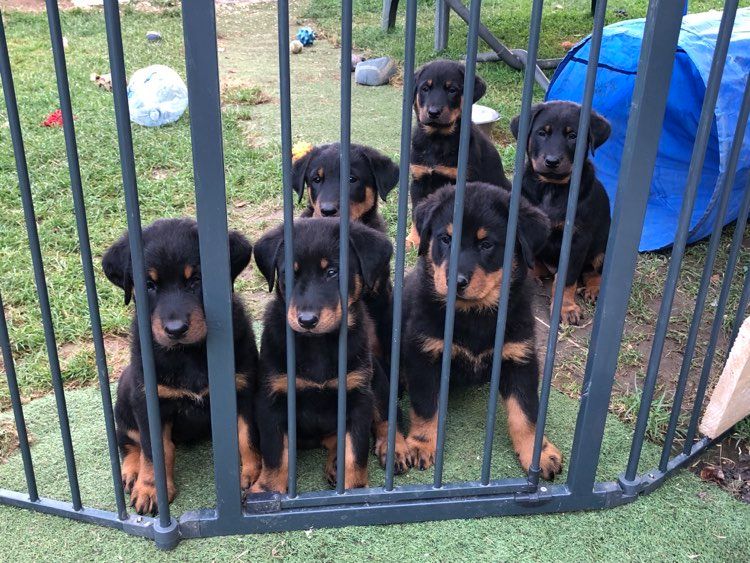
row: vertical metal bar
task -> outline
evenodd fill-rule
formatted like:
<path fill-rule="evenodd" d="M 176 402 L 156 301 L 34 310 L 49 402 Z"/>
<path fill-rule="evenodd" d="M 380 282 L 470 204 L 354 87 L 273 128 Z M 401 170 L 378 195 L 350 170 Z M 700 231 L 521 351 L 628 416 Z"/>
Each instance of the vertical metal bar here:
<path fill-rule="evenodd" d="M 435 6 L 435 25 L 434 48 L 435 52 L 440 52 L 446 49 L 448 40 L 449 32 L 450 7 L 445 0 L 437 0 Z"/>
<path fill-rule="evenodd" d="M 522 173 L 524 166 L 528 137 L 530 129 L 530 119 L 534 85 L 534 74 L 535 64 L 527 64 L 524 70 L 524 80 L 518 138 L 514 168 L 514 176 L 510 202 L 503 263 L 503 272 L 511 272 L 513 256 L 516 246 L 515 241 L 522 187 Z M 501 351 L 504 343 L 505 329 L 507 318 L 507 305 L 509 298 L 511 275 L 503 276 L 501 284 L 490 383 L 490 396 L 488 402 L 481 480 L 483 485 L 488 485 L 491 475 L 491 462 L 499 388 L 501 365 Z M 528 50 L 528 61 L 535 62 L 537 58 L 543 6 L 543 0 L 534 0 L 531 11 Z"/>
<path fill-rule="evenodd" d="M 698 185 L 700 181 L 720 86 L 738 4 L 738 0 L 727 0 L 722 16 L 715 49 L 693 150 L 678 228 L 672 250 L 668 275 L 659 315 L 658 325 L 667 325 L 686 244 Z M 660 471 L 666 469 L 680 414 L 682 401 L 692 361 L 715 255 L 715 251 L 708 254 L 697 298 L 677 385 L 670 419 L 660 462 Z M 664 337 L 659 333 L 659 341 L 655 340 L 651 355 L 649 369 L 653 360 L 658 371 Z M 718 249 L 718 239 L 712 235 L 713 246 Z M 651 404 L 645 404 L 642 399 L 641 409 L 649 409 Z M 630 461 L 631 469 L 630 474 L 635 475 L 632 471 L 633 460 Z M 667 327 L 663 326 L 665 332 Z"/>
<path fill-rule="evenodd" d="M 58 4 L 56 0 L 46 0 L 47 13 L 60 103 L 63 119 L 63 132 L 65 139 L 68 164 L 80 252 L 92 332 L 108 447 L 116 506 L 119 518 L 125 520 L 127 516 L 117 443 L 108 369 L 102 331 L 98 298 L 94 273 L 80 169 L 65 55 L 64 51 Z"/>
<path fill-rule="evenodd" d="M 292 299 L 294 279 L 293 258 L 294 254 L 293 235 L 294 207 L 294 195 L 292 183 L 291 103 L 290 82 L 289 23 L 289 7 L 288 0 L 278 0 L 279 66 L 281 138 L 282 154 L 283 210 L 284 218 L 285 304 L 290 304 Z M 294 332 L 286 322 L 287 393 L 288 447 L 288 495 L 292 498 L 297 497 L 296 383 L 296 356 Z"/>
<path fill-rule="evenodd" d="M 55 396 L 68 478 L 74 510 L 80 510 L 82 506 L 68 415 L 49 299 L 31 190 L 21 126 L 2 17 L 0 12 L 0 70 L 18 178 L 36 285 L 44 330 L 47 353 L 50 365 L 51 378 Z"/>
<path fill-rule="evenodd" d="M 744 209 L 744 215 L 739 216 L 731 245 L 727 268 L 725 274 L 713 321 L 707 349 L 703 364 L 692 412 L 683 449 L 685 456 L 690 453 L 697 428 L 712 366 L 718 338 L 723 326 L 724 314 L 728 300 L 732 281 L 739 257 L 739 253 L 743 240 L 745 228 L 747 222 L 748 210 Z M 727 205 L 722 200 L 723 205 L 716 220 L 715 232 L 719 232 L 716 238 L 720 238 Z M 725 190 L 727 202 L 732 188 L 732 179 L 736 168 L 736 158 L 733 171 L 727 173 Z M 729 160 L 735 157 L 734 148 L 737 147 L 736 155 L 738 159 L 744 135 L 744 130 L 742 135 L 735 136 L 732 155 Z M 748 110 L 750 110 L 750 90 L 746 90 L 746 102 L 747 106 L 743 116 L 746 124 Z M 750 178 L 746 187 L 746 193 L 750 192 Z"/>
<path fill-rule="evenodd" d="M 23 463 L 29 498 L 32 502 L 37 502 L 39 498 L 28 436 L 15 369 L 10 340 L 1 293 L 0 296 L 0 347 L 2 354 L 4 369 L 6 373 L 14 418 Z M 0 18 L 0 28 L 2 23 Z"/>
<path fill-rule="evenodd" d="M 394 478 L 395 439 L 397 428 L 397 410 L 401 343 L 403 286 L 405 266 L 405 243 L 408 208 L 408 197 L 410 150 L 412 121 L 412 103 L 414 88 L 414 70 L 417 0 L 407 0 L 405 28 L 404 77 L 402 105 L 398 213 L 393 302 L 393 325 L 389 389 L 388 440 L 386 463 L 385 490 L 393 490 Z"/>
<path fill-rule="evenodd" d="M 348 298 L 349 246 L 349 192 L 351 124 L 351 69 L 352 31 L 352 0 L 342 0 L 341 69 L 341 84 L 340 175 L 340 226 L 339 285 L 342 312 L 338 346 L 338 402 L 337 425 L 337 479 L 336 490 L 340 495 L 345 489 L 345 458 L 347 379 Z"/>
<path fill-rule="evenodd" d="M 118 0 L 104 0 L 104 13 L 112 80 L 116 123 L 127 218 L 134 286 L 137 297 L 135 301 L 145 388 L 145 393 L 159 516 L 155 529 L 157 544 L 161 545 L 159 536 L 171 534 L 177 530 L 177 522 L 171 519 L 167 491 L 163 443 L 156 375 L 152 345 L 152 338 L 146 286 L 140 212 L 137 189 L 137 185 L 126 83 L 126 77 Z"/>
<path fill-rule="evenodd" d="M 728 343 L 728 350 L 731 349 L 737 337 L 738 332 L 745 318 L 745 315 L 750 298 L 750 269 L 749 267 L 745 277 L 743 288 L 736 313 L 731 336 Z M 747 201 L 750 196 L 750 188 L 747 188 L 745 195 L 745 201 Z"/>
<path fill-rule="evenodd" d="M 440 385 L 438 401 L 438 425 L 435 462 L 434 488 L 442 488 L 442 475 L 443 471 L 448 397 L 454 326 L 458 267 L 458 257 L 461 246 L 462 227 L 470 138 L 472 104 L 476 71 L 476 60 L 478 41 L 478 32 L 481 8 L 481 0 L 472 0 L 470 11 L 470 22 L 467 40 L 467 50 L 463 97 L 461 126 L 453 220 L 453 234 L 449 264 L 446 311 Z"/>
<path fill-rule="evenodd" d="M 632 105 L 621 163 L 617 194 L 604 267 L 604 281 L 596 310 L 580 407 L 577 420 L 569 468 L 568 486 L 573 494 L 590 494 L 595 480 L 610 397 L 636 261 L 637 253 L 665 110 L 682 16 L 680 0 L 656 0 L 650 3 L 646 20 Z M 610 280 L 617 281 L 615 288 Z"/>
<path fill-rule="evenodd" d="M 224 521 L 241 518 L 241 492 L 240 488 L 237 401 L 235 382 L 235 358 L 232 317 L 232 291 L 226 201 L 215 7 L 214 2 L 196 2 L 184 1 L 182 5 L 183 28 L 190 115 L 190 121 L 201 266 L 204 275 L 202 279 L 205 315 L 208 328 L 206 344 L 210 392 L 211 423 L 218 519 Z"/>
<path fill-rule="evenodd" d="M 567 207 L 558 272 L 557 273 L 551 321 L 543 375 L 542 387 L 532 460 L 529 476 L 533 483 L 537 486 L 540 473 L 540 461 L 554 364 L 564 288 L 568 269 L 581 177 L 584 163 L 587 157 L 588 143 L 578 142 L 575 149 L 574 167 Z M 578 129 L 578 139 L 588 138 L 597 70 L 605 20 L 607 0 L 599 0 L 595 8 L 594 27 L 590 44 L 590 51 L 582 105 Z"/>

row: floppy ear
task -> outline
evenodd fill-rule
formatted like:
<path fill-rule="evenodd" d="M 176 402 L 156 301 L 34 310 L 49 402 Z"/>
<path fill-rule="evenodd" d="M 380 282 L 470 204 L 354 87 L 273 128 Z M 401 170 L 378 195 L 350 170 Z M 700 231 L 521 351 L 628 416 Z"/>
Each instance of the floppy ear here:
<path fill-rule="evenodd" d="M 393 248 L 391 243 L 386 236 L 373 229 L 357 223 L 350 224 L 349 242 L 359 263 L 359 267 L 365 286 L 372 288 L 378 278 L 389 266 Z"/>
<path fill-rule="evenodd" d="M 611 125 L 606 119 L 596 112 L 592 110 L 589 128 L 589 148 L 593 156 L 595 154 L 595 150 L 605 142 L 609 137 L 611 133 Z"/>
<path fill-rule="evenodd" d="M 447 186 L 440 189 L 423 200 L 414 210 L 413 219 L 414 225 L 420 237 L 420 242 L 417 255 L 421 256 L 426 254 L 428 250 L 431 237 L 431 225 L 433 216 L 435 212 L 439 207 L 443 199 L 441 196 L 444 191 L 450 191 L 455 189 Z"/>
<path fill-rule="evenodd" d="M 477 74 L 475 74 L 475 79 L 473 95 L 473 102 L 475 103 L 485 95 L 486 91 L 486 84 L 484 80 Z"/>
<path fill-rule="evenodd" d="M 416 99 L 422 72 L 424 68 L 423 66 L 415 71 L 414 76 L 414 84 L 412 100 L 412 105 L 416 100 Z"/>
<path fill-rule="evenodd" d="M 237 231 L 231 230 L 229 234 L 230 268 L 232 282 L 245 269 L 251 259 L 252 251 L 252 246 L 249 240 Z"/>
<path fill-rule="evenodd" d="M 363 153 L 369 164 L 371 172 L 375 180 L 378 193 L 384 202 L 387 196 L 399 181 L 399 167 L 388 157 L 376 150 L 370 147 L 362 147 Z"/>
<path fill-rule="evenodd" d="M 278 262 L 283 244 L 283 225 L 279 225 L 266 233 L 256 242 L 254 253 L 256 263 L 260 271 L 267 281 L 269 292 L 273 291 L 275 283 L 278 266 Z"/>
<path fill-rule="evenodd" d="M 531 204 L 522 197 L 520 204 L 518 220 L 517 238 L 520 248 L 522 256 L 528 268 L 533 268 L 536 254 L 544 247 L 548 239 L 550 231 L 550 223 L 548 217 L 539 209 Z"/>
<path fill-rule="evenodd" d="M 132 298 L 133 288 L 133 284 L 131 260 L 128 235 L 126 233 L 107 249 L 103 257 L 102 262 L 103 270 L 107 278 L 115 285 L 123 289 L 124 293 L 124 302 L 127 306 Z"/>
<path fill-rule="evenodd" d="M 309 164 L 312 156 L 318 152 L 319 147 L 314 147 L 295 160 L 293 161 L 292 172 L 292 186 L 298 197 L 298 201 L 301 201 L 304 195 L 305 183 L 305 179 Z"/>
<path fill-rule="evenodd" d="M 513 135 L 515 139 L 518 139 L 519 128 L 520 118 L 520 114 L 511 119 L 510 128 Z M 532 106 L 530 114 L 530 121 L 532 127 L 538 113 L 542 110 L 546 103 L 539 103 Z"/>

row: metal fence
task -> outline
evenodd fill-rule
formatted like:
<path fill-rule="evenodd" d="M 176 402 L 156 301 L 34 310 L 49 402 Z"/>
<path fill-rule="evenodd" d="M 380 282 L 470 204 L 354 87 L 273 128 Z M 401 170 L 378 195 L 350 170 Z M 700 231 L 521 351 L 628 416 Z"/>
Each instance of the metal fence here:
<path fill-rule="evenodd" d="M 297 493 L 295 351 L 292 330 L 287 327 L 289 472 L 288 494 L 255 494 L 243 501 L 240 489 L 226 207 L 215 8 L 212 0 L 183 2 L 182 10 L 201 261 L 205 274 L 203 289 L 207 325 L 216 506 L 174 517 L 169 507 L 148 307 L 138 300 L 137 310 L 158 501 L 158 517 L 138 517 L 127 512 L 121 481 L 108 374 L 100 320 L 59 13 L 56 1 L 46 1 L 75 211 L 108 442 L 116 511 L 87 508 L 81 496 L 59 361 L 6 38 L 0 14 L 0 70 L 45 335 L 70 489 L 67 501 L 39 497 L 4 312 L 0 321 L 0 340 L 27 484 L 26 492 L 0 490 L 1 503 L 121 529 L 129 534 L 153 538 L 159 547 L 168 549 L 184 538 L 308 528 L 606 508 L 629 502 L 659 486 L 670 474 L 689 463 L 712 443 L 695 436 L 750 207 L 750 186 L 746 189 L 736 227 L 683 449 L 673 456 L 673 443 L 723 224 L 750 107 L 750 85 L 746 88 L 715 226 L 710 241 L 661 460 L 653 470 L 639 474 L 639 462 L 690 223 L 738 0 L 726 2 L 699 125 L 676 238 L 671 256 L 628 463 L 618 481 L 595 481 L 651 179 L 683 12 L 683 0 L 653 0 L 649 6 L 603 273 L 603 285 L 596 310 L 566 483 L 541 485 L 538 471 L 559 333 L 551 329 L 546 348 L 533 460 L 528 477 L 493 480 L 490 466 L 506 316 L 511 276 L 502 278 L 481 479 L 475 482 L 444 483 L 443 467 L 457 271 L 461 229 L 454 226 L 439 402 L 438 445 L 433 484 L 396 486 L 393 469 L 404 278 L 417 0 L 406 1 L 404 80 L 394 287 L 392 351 L 388 422 L 388 460 L 384 483 L 367 489 L 344 490 L 347 324 L 341 323 L 339 349 L 337 489 L 328 491 Z M 104 6 L 121 163 L 136 294 L 147 295 L 136 172 L 128 108 L 118 1 L 105 0 Z M 278 0 L 286 291 L 289 298 L 293 282 L 291 234 L 293 213 L 288 1 Z M 550 326 L 558 327 L 586 143 L 577 144 Z M 351 80 L 341 80 L 341 239 L 348 237 Z M 597 3 L 579 130 L 588 131 L 606 4 L 603 0 Z M 473 0 L 470 5 L 463 115 L 470 115 L 478 44 L 481 0 Z M 461 224 L 467 172 L 469 120 L 463 119 L 453 224 Z M 535 64 L 525 67 L 518 147 L 525 147 L 529 135 Z M 521 173 L 513 178 L 504 269 L 510 272 L 521 193 Z M 352 1 L 342 4 L 341 77 L 351 75 Z M 537 61 L 543 1 L 533 1 L 527 60 Z M 734 325 L 735 336 L 750 296 L 750 278 L 747 274 Z M 348 277 L 340 276 L 341 302 L 346 316 Z M 515 171 L 523 170 L 525 150 L 516 151 Z M 344 269 L 349 255 L 343 244 L 339 259 Z"/>

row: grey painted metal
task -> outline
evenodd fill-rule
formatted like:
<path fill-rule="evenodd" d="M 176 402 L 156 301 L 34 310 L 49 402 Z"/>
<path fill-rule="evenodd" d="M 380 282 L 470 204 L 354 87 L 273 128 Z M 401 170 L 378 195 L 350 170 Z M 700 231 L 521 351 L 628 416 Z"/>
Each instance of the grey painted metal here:
<path fill-rule="evenodd" d="M 40 245 L 20 120 L 3 21 L 0 12 L 0 76 L 2 80 L 3 90 L 23 209 L 36 286 L 44 331 L 47 354 L 50 366 L 52 387 L 54 391 L 72 503 L 76 510 L 81 509 L 82 505 L 71 435 L 70 426 L 51 312 L 49 297 Z"/>
<path fill-rule="evenodd" d="M 46 0 L 47 13 L 61 110 L 63 119 L 63 132 L 65 139 L 68 164 L 80 252 L 88 305 L 103 411 L 115 500 L 119 517 L 124 520 L 127 516 L 115 430 L 115 425 L 108 369 L 107 365 L 93 264 L 79 162 L 73 115 L 58 4 L 55 0 Z"/>
<path fill-rule="evenodd" d="M 342 0 L 341 55 L 340 146 L 340 232 L 339 265 L 339 285 L 341 308 L 341 321 L 339 331 L 338 354 L 337 454 L 336 483 L 336 493 L 343 494 L 345 490 L 346 423 L 348 348 L 348 305 L 349 265 L 349 227 L 350 189 L 349 184 L 350 166 L 351 118 L 351 82 L 352 78 L 351 65 L 352 37 L 352 0 Z"/>
<path fill-rule="evenodd" d="M 293 249 L 294 193 L 292 183 L 291 108 L 289 46 L 289 11 L 288 0 L 278 0 L 278 7 L 280 104 L 283 200 L 285 280 L 285 302 L 288 306 L 291 302 L 294 282 Z M 286 326 L 287 389 L 288 451 L 288 496 L 294 498 L 297 494 L 296 386 L 296 358 L 294 333 L 287 321 Z"/>
<path fill-rule="evenodd" d="M 692 154 L 679 222 L 670 260 L 670 267 L 660 310 L 660 323 L 668 322 L 680 268 L 689 231 L 690 223 L 698 186 L 701 177 L 718 95 L 738 4 L 738 0 L 727 0 L 722 16 L 713 57 Z M 668 461 L 679 420 L 682 402 L 696 344 L 716 250 L 718 246 L 718 239 L 712 234 L 710 248 L 714 248 L 714 254 L 708 255 L 697 297 L 679 376 L 659 467 L 663 470 Z M 657 371 L 661 353 L 659 348 L 659 356 L 655 359 Z"/>
<path fill-rule="evenodd" d="M 398 0 L 384 0 L 381 15 L 381 29 L 384 31 L 388 31 L 394 27 L 398 9 Z"/>
<path fill-rule="evenodd" d="M 135 301 L 145 387 L 148 421 L 159 514 L 158 521 L 154 526 L 154 537 L 158 548 L 168 548 L 174 546 L 177 540 L 177 523 L 170 516 L 166 479 L 160 412 L 152 344 L 152 338 L 146 286 L 140 214 L 127 92 L 119 9 L 119 2 L 115 0 L 104 0 L 104 12 L 111 71 L 116 122 L 127 217 L 132 269 L 136 297 Z"/>
<path fill-rule="evenodd" d="M 687 454 L 692 446 L 698 426 L 698 420 L 703 410 L 703 400 L 705 396 L 718 338 L 724 326 L 724 315 L 740 253 L 747 223 L 747 211 L 743 214 L 738 216 L 727 260 L 727 267 L 716 307 L 700 378 L 693 403 L 693 407 L 682 453 Z M 711 234 L 711 243 L 716 238 L 716 247 L 721 237 L 726 213 L 742 148 L 748 117 L 750 117 L 750 75 L 745 86 L 745 93 L 740 111 L 724 178 L 724 183 L 714 226 L 714 230 Z M 708 256 L 706 258 L 706 267 L 715 260 L 716 252 L 711 253 L 712 248 L 709 242 Z M 750 191 L 750 177 L 745 188 L 745 195 Z"/>
<path fill-rule="evenodd" d="M 587 142 L 578 142 L 575 149 L 574 162 L 566 213 L 558 270 L 556 274 L 554 296 L 542 382 L 540 402 L 531 467 L 529 475 L 537 484 L 540 473 L 540 462 L 555 356 L 564 290 L 569 263 L 582 172 L 589 148 Z M 590 51 L 577 134 L 577 139 L 588 139 L 596 78 L 606 13 L 607 0 L 599 0 L 595 10 L 593 31 L 590 44 Z"/>
<path fill-rule="evenodd" d="M 533 70 L 529 65 L 524 72 L 524 82 L 519 123 L 518 140 L 516 150 L 514 169 L 519 172 L 514 175 L 512 188 L 503 262 L 503 272 L 512 272 L 513 255 L 516 248 L 516 235 L 522 188 L 522 171 L 524 167 L 528 138 L 530 130 L 530 121 L 534 84 Z M 490 395 L 488 403 L 481 480 L 485 486 L 489 483 L 491 476 L 491 459 L 495 428 L 495 423 L 502 363 L 502 355 L 507 317 L 507 305 L 509 300 L 511 275 L 503 275 L 501 284 L 490 382 Z M 543 0 L 533 0 L 528 48 L 533 59 L 537 57 L 543 6 Z"/>
<path fill-rule="evenodd" d="M 446 311 L 444 333 L 444 346 L 442 358 L 438 406 L 438 417 L 436 451 L 434 470 L 434 486 L 438 488 L 442 487 L 442 480 L 447 413 L 455 313 L 458 267 L 458 257 L 461 246 L 462 228 L 470 139 L 472 107 L 476 69 L 476 59 L 478 43 L 478 30 L 481 8 L 481 0 L 472 0 L 469 30 L 467 41 L 467 54 L 463 92 L 462 117 L 461 123 L 453 220 L 453 233 L 449 263 Z"/>
<path fill-rule="evenodd" d="M 416 28 L 417 0 L 407 0 L 405 26 L 404 77 L 402 101 L 398 211 L 393 299 L 393 321 L 389 383 L 389 402 L 385 489 L 390 492 L 394 486 L 395 439 L 397 428 L 397 411 L 401 346 L 403 285 L 404 279 L 406 250 L 405 245 L 408 211 L 408 202 L 410 173 L 409 169 L 412 121 L 412 106 L 414 91 L 415 42 Z"/>
<path fill-rule="evenodd" d="M 448 41 L 449 34 L 450 12 L 450 8 L 446 0 L 436 0 L 435 5 L 435 14 L 434 23 L 435 27 L 434 44 L 434 49 L 436 52 L 440 52 L 446 49 Z"/>
<path fill-rule="evenodd" d="M 207 362 L 209 378 L 212 439 L 218 519 L 223 520 L 238 518 L 241 513 L 241 496 L 239 470 L 237 400 L 235 381 L 235 363 L 231 300 L 232 292 L 226 202 L 215 9 L 214 2 L 196 2 L 184 1 L 182 5 L 183 26 L 190 115 L 190 121 L 201 266 L 201 270 L 211 274 L 202 276 L 204 307 L 207 326 Z"/>
<path fill-rule="evenodd" d="M 20 395 L 10 339 L 5 314 L 4 304 L 0 293 L 0 348 L 2 352 L 3 367 L 6 374 L 16 430 L 23 464 L 29 500 L 35 502 L 39 500 L 27 429 Z"/>
<path fill-rule="evenodd" d="M 664 115 L 682 16 L 680 0 L 656 0 L 650 3 L 645 23 L 643 40 L 619 176 L 618 187 L 603 274 L 603 284 L 596 310 L 587 363 L 568 474 L 568 484 L 574 494 L 588 494 L 593 488 L 598 464 L 605 423 L 636 261 L 638 248 Z"/>

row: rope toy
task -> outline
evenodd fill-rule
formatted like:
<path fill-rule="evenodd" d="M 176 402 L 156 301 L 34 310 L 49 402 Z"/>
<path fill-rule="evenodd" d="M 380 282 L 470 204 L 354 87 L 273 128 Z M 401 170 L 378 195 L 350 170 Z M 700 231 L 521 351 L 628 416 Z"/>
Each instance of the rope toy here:
<path fill-rule="evenodd" d="M 303 46 L 311 46 L 316 38 L 315 32 L 309 27 L 303 27 L 298 30 L 296 35 L 296 39 L 300 41 Z"/>

